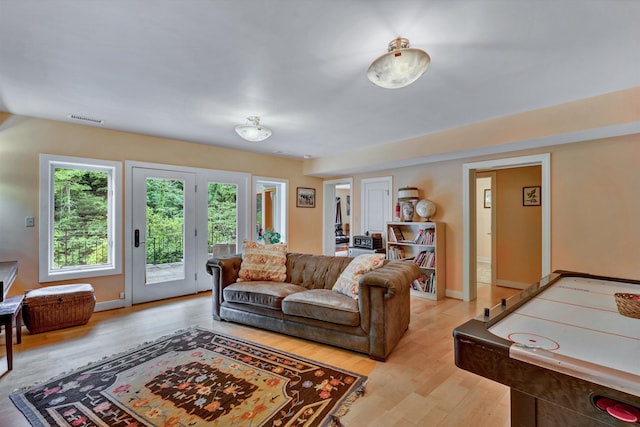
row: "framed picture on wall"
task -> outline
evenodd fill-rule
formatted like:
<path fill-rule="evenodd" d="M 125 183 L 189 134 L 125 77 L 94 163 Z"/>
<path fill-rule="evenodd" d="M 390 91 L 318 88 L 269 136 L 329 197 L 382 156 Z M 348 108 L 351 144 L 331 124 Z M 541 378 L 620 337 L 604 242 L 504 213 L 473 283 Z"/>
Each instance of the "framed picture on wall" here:
<path fill-rule="evenodd" d="M 541 186 L 532 186 L 530 187 L 523 187 L 523 206 L 541 206 Z"/>
<path fill-rule="evenodd" d="M 296 200 L 296 207 L 307 208 L 315 208 L 315 194 L 316 190 L 313 188 L 297 187 Z"/>
<path fill-rule="evenodd" d="M 484 208 L 491 208 L 491 189 L 485 189 L 484 192 Z"/>

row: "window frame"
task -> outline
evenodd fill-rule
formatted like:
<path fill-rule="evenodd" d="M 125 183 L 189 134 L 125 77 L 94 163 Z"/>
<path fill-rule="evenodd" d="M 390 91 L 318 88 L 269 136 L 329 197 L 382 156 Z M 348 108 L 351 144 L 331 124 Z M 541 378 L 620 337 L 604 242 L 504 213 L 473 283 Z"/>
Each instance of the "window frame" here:
<path fill-rule="evenodd" d="M 260 176 L 252 176 L 252 192 L 251 196 L 252 216 L 251 220 L 252 222 L 252 230 L 251 234 L 254 241 L 258 239 L 256 227 L 257 223 L 256 212 L 257 208 L 256 203 L 256 199 L 257 189 L 259 184 L 269 184 L 276 187 L 276 193 L 279 199 L 276 205 L 277 214 L 275 215 L 275 219 L 280 229 L 279 231 L 281 235 L 281 243 L 288 243 L 288 189 L 289 183 L 288 179 L 275 178 Z"/>
<path fill-rule="evenodd" d="M 45 154 L 41 154 L 39 169 L 40 173 L 39 188 L 40 205 L 39 210 L 40 221 L 39 234 L 39 282 L 50 282 L 122 274 L 122 162 Z M 62 269 L 53 269 L 54 191 L 54 172 L 57 167 L 105 172 L 108 174 L 108 203 L 107 212 L 109 244 L 109 262 L 105 265 L 88 265 L 69 267 Z"/>

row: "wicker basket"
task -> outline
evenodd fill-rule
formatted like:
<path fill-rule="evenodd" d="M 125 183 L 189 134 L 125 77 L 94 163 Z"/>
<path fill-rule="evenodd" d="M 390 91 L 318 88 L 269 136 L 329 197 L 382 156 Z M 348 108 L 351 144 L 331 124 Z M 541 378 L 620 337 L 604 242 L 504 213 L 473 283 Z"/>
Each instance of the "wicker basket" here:
<path fill-rule="evenodd" d="M 620 293 L 615 293 L 615 298 L 617 306 L 619 313 L 625 316 L 640 319 L 640 294 Z"/>
<path fill-rule="evenodd" d="M 93 288 L 90 284 L 80 284 L 76 285 L 65 285 L 51 286 L 27 292 L 23 304 L 22 312 L 25 325 L 32 334 L 86 324 L 90 318 L 95 307 L 95 298 Z"/>

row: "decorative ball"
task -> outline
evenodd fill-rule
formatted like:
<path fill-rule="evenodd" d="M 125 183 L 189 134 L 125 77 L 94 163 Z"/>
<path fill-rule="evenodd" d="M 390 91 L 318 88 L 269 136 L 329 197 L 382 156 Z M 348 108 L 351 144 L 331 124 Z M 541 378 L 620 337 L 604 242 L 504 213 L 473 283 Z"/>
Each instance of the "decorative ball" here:
<path fill-rule="evenodd" d="M 427 219 L 431 218 L 436 212 L 436 206 L 431 200 L 421 199 L 416 205 L 415 209 L 417 214 L 421 217 Z"/>

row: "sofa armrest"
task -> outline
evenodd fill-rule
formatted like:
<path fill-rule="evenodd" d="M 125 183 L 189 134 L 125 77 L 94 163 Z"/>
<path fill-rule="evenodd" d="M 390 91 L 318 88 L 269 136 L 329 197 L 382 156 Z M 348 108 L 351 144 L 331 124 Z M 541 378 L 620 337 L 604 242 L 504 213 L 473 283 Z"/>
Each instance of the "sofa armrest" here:
<path fill-rule="evenodd" d="M 212 292 L 213 316 L 216 320 L 220 320 L 220 306 L 223 301 L 223 289 L 227 286 L 236 282 L 241 266 L 242 258 L 239 253 L 234 255 L 209 259 L 206 264 L 206 270 L 212 277 Z"/>
<path fill-rule="evenodd" d="M 359 305 L 362 328 L 370 335 L 370 357 L 377 360 L 385 360 L 387 356 L 395 346 L 409 326 L 410 318 L 410 284 L 421 275 L 420 269 L 413 262 L 399 261 L 391 261 L 382 267 L 365 274 L 359 282 Z"/>

